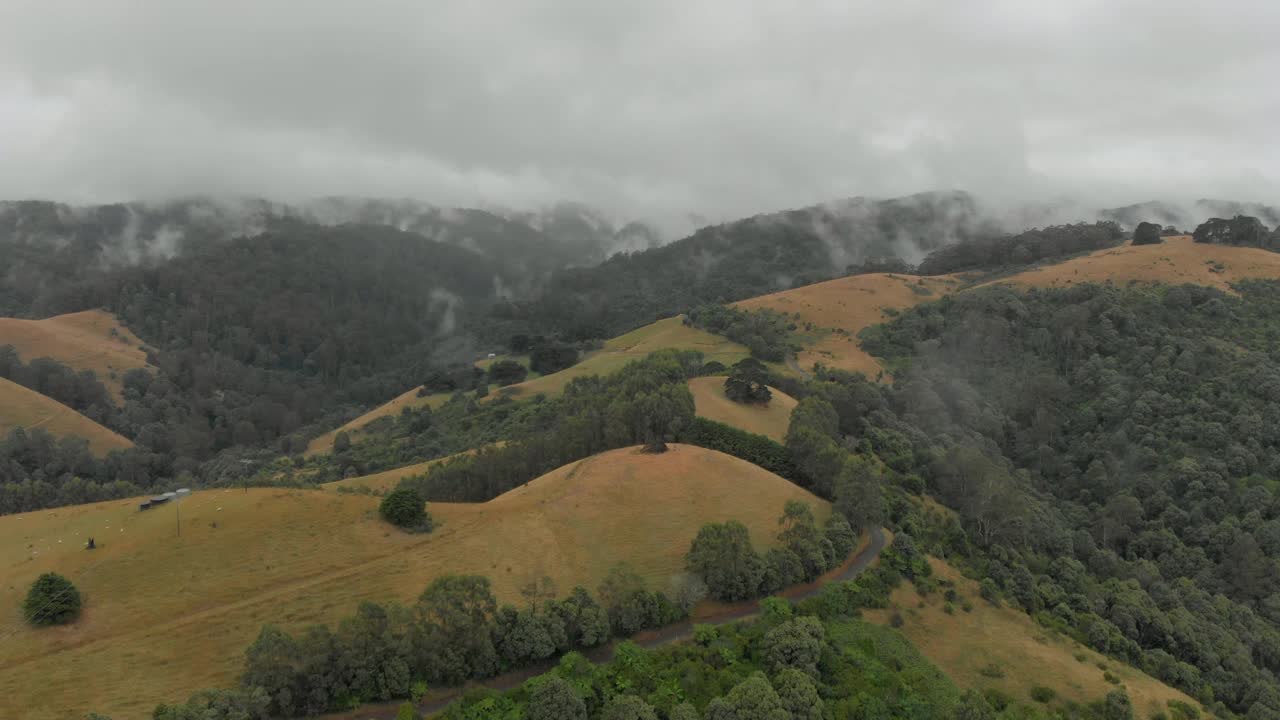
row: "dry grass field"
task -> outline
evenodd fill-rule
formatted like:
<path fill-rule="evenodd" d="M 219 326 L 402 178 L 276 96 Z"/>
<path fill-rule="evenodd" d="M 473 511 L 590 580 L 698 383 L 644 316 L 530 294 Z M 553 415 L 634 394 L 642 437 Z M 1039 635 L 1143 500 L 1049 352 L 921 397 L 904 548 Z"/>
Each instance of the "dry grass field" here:
<path fill-rule="evenodd" d="M 15 427 L 41 428 L 58 438 L 72 436 L 86 439 L 93 454 L 103 456 L 112 450 L 128 448 L 134 446 L 132 442 L 65 405 L 6 379 L 0 378 L 0 438 L 6 437 Z"/>
<path fill-rule="evenodd" d="M 945 600 L 938 591 L 922 599 L 908 582 L 902 585 L 891 595 L 891 608 L 864 612 L 865 619 L 887 625 L 895 612 L 901 614 L 905 621 L 900 630 L 925 655 L 961 687 L 994 687 L 1023 702 L 1031 703 L 1031 688 L 1042 685 L 1056 690 L 1057 698 L 1084 703 L 1097 700 L 1116 687 L 1105 679 L 1106 671 L 1118 678 L 1130 696 L 1138 717 L 1150 717 L 1157 711 L 1167 711 L 1167 700 L 1174 699 L 1199 707 L 1193 699 L 1130 666 L 1104 656 L 1040 626 L 1024 613 L 1007 607 L 993 607 L 979 596 L 978 586 L 942 560 L 930 558 L 936 577 L 955 581 L 958 593 L 973 606 L 972 612 L 964 612 L 958 600 L 953 615 L 944 611 Z"/>
<path fill-rule="evenodd" d="M 1099 251 L 1052 265 L 1048 265 L 996 280 L 986 284 L 1009 284 L 1021 287 L 1063 287 L 1084 283 L 1143 283 L 1196 284 L 1215 287 L 1231 293 L 1230 283 L 1251 278 L 1280 278 L 1280 254 L 1260 249 L 1195 243 L 1190 236 L 1167 237 L 1163 244 L 1135 246 L 1130 245 Z"/>
<path fill-rule="evenodd" d="M 747 310 L 767 308 L 793 316 L 798 314 L 800 322 L 836 331 L 823 336 L 817 343 L 799 353 L 797 363 L 807 371 L 819 362 L 828 367 L 861 372 L 874 379 L 882 370 L 877 360 L 862 350 L 856 337 L 864 328 L 887 320 L 886 310 L 899 310 L 936 299 L 961 287 L 963 282 L 950 276 L 926 277 L 892 274 L 866 274 L 842 278 L 737 302 L 734 306 Z"/>
<path fill-rule="evenodd" d="M 636 360 L 663 349 L 700 350 L 708 361 L 715 360 L 730 365 L 748 356 L 746 348 L 716 335 L 684 325 L 680 316 L 661 320 L 607 341 L 602 349 L 589 354 L 578 364 L 559 372 L 537 377 L 503 388 L 491 387 L 489 397 L 527 398 L 541 393 L 551 396 L 561 393 L 567 384 L 575 378 L 591 375 L 607 375 Z M 381 417 L 398 414 L 404 407 L 440 406 L 449 399 L 447 393 L 418 397 L 418 388 L 413 388 L 387 403 L 372 410 L 334 430 L 317 437 L 308 446 L 307 455 L 328 453 L 338 432 L 346 431 L 357 437 L 358 429 Z M 484 359 L 477 364 L 487 366 L 491 361 Z"/>
<path fill-rule="evenodd" d="M 724 391 L 725 376 L 709 376 L 692 379 L 688 383 L 694 398 L 696 414 L 749 432 L 767 436 L 779 442 L 783 441 L 789 426 L 791 412 L 798 403 L 795 399 L 775 388 L 769 388 L 774 393 L 768 406 L 748 405 L 729 400 Z"/>
<path fill-rule="evenodd" d="M 123 377 L 128 370 L 146 367 L 146 357 L 142 341 L 126 328 L 110 313 L 99 310 L 89 310 L 38 320 L 0 318 L 0 345 L 13 345 L 24 362 L 40 357 L 50 357 L 76 370 L 91 370 L 119 402 L 121 397 Z"/>
<path fill-rule="evenodd" d="M 34 719 L 77 717 L 91 708 L 119 718 L 145 717 L 157 702 L 183 699 L 197 688 L 233 684 L 245 649 L 266 621 L 296 629 L 308 623 L 336 621 L 365 599 L 411 601 L 434 577 L 448 572 L 489 575 L 501 600 L 519 602 L 518 588 L 530 580 L 548 574 L 563 593 L 577 583 L 593 588 L 614 563 L 626 560 L 657 589 L 682 569 L 684 553 L 702 523 L 736 518 L 747 525 L 759 547 L 770 545 L 784 501 L 804 498 L 824 520 L 829 506 L 793 484 L 739 459 L 697 447 L 674 445 L 671 452 L 652 456 L 627 447 L 569 465 L 484 504 L 430 504 L 438 528 L 429 535 L 409 535 L 389 527 L 375 516 L 379 498 L 324 490 L 242 489 L 196 492 L 180 505 L 138 512 L 135 501 L 124 500 L 0 517 L 0 717 Z M 23 624 L 18 608 L 29 584 L 44 571 L 57 571 L 71 578 L 86 596 L 86 612 L 75 625 L 34 631 Z M 91 552 L 82 547 L 91 534 L 101 547 Z M 181 511 L 182 535 L 176 537 L 177 511 Z"/>

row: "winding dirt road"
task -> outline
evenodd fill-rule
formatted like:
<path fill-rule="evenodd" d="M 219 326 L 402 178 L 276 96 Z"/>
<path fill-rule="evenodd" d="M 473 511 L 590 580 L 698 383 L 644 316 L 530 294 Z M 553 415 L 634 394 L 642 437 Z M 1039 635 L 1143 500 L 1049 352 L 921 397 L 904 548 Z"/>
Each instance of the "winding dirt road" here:
<path fill-rule="evenodd" d="M 654 648 L 692 638 L 694 625 L 720 625 L 758 616 L 760 612 L 759 600 L 730 605 L 722 611 L 708 617 L 676 623 L 660 629 L 641 632 L 629 639 L 646 648 Z M 815 595 L 826 585 L 832 582 L 852 580 L 877 560 L 889 541 L 881 528 L 873 528 L 869 533 L 869 542 L 841 566 L 829 572 L 814 582 L 789 588 L 777 595 L 795 601 L 802 600 Z M 425 718 L 443 710 L 467 690 L 481 687 L 501 691 L 517 688 L 528 679 L 551 670 L 560 661 L 557 657 L 524 668 L 448 690 L 444 695 L 433 698 L 420 704 L 417 709 Z M 327 720 L 394 720 L 402 700 L 387 703 L 367 704 L 357 710 L 321 716 Z M 611 661 L 619 641 L 615 640 L 605 645 L 583 651 L 584 655 L 597 665 Z"/>

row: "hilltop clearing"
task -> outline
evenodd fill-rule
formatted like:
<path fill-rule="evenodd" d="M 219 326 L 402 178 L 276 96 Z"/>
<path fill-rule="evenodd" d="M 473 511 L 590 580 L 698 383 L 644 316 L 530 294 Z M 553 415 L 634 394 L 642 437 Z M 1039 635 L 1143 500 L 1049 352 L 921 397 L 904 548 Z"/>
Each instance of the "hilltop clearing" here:
<path fill-rule="evenodd" d="M 841 278 L 738 302 L 734 306 L 746 310 L 768 308 L 796 318 L 798 322 L 833 330 L 798 354 L 798 366 L 807 370 L 818 364 L 845 370 L 861 372 L 874 378 L 882 369 L 877 360 L 861 349 L 856 336 L 867 327 L 882 322 L 899 310 L 932 300 L 963 287 L 960 279 L 950 276 L 928 277 L 894 274 L 872 273 Z"/>
<path fill-rule="evenodd" d="M 90 452 L 100 457 L 113 450 L 130 448 L 134 443 L 66 406 L 54 400 L 0 377 L 0 439 L 6 436 L 17 427 L 23 427 L 28 429 L 41 428 L 57 438 L 71 437 L 84 438 L 88 443 Z"/>
<path fill-rule="evenodd" d="M 77 370 L 89 370 L 106 386 L 118 403 L 122 400 L 123 376 L 127 371 L 146 367 L 147 360 L 143 342 L 121 324 L 113 314 L 99 310 L 89 310 L 37 320 L 0 318 L 0 345 L 12 345 L 25 363 L 40 357 L 48 357 Z"/>
<path fill-rule="evenodd" d="M 527 398 L 541 393 L 551 396 L 558 395 L 572 379 L 591 375 L 607 375 L 636 360 L 662 349 L 697 350 L 702 352 L 706 361 L 716 360 L 728 366 L 748 356 L 745 347 L 718 336 L 684 324 L 680 316 L 664 319 L 607 341 L 601 349 L 587 355 L 582 361 L 562 371 L 538 377 L 503 388 L 492 388 L 489 397 Z M 310 442 L 307 449 L 307 455 L 330 452 L 338 432 L 358 433 L 359 429 L 380 418 L 398 414 L 405 408 L 438 407 L 450 399 L 448 394 L 419 395 L 419 388 L 415 387 L 392 400 L 331 431 L 317 437 Z"/>
<path fill-rule="evenodd" d="M 779 442 L 783 441 L 790 422 L 791 412 L 798 403 L 795 399 L 775 388 L 771 388 L 772 398 L 768 405 L 745 404 L 733 401 L 726 396 L 724 388 L 725 376 L 709 376 L 692 379 L 688 384 L 694 398 L 696 414 L 752 433 L 766 436 Z"/>
<path fill-rule="evenodd" d="M 519 603 L 519 587 L 546 574 L 565 593 L 577 583 L 593 589 L 614 564 L 625 560 L 657 590 L 681 571 L 690 542 L 704 523 L 736 519 L 747 525 L 758 548 L 772 547 L 782 506 L 789 498 L 809 502 L 821 520 L 829 513 L 827 504 L 787 481 L 736 458 L 692 446 L 672 445 L 672 451 L 657 456 L 626 447 L 565 466 L 485 504 L 430 504 L 437 529 L 429 535 L 402 534 L 377 518 L 375 497 L 316 490 L 252 489 L 196 492 L 179 507 L 164 506 L 141 513 L 135 501 L 117 501 L 0 517 L 0 605 L 16 608 L 31 581 L 41 572 L 56 571 L 72 579 L 86 597 L 85 615 L 74 625 L 37 632 L 23 625 L 18 612 L 0 614 L 0 717 L 59 718 L 93 709 L 118 717 L 141 717 L 158 702 L 186 698 L 194 688 L 233 685 L 244 653 L 264 622 L 277 622 L 294 629 L 313 622 L 332 622 L 351 613 L 363 599 L 411 601 L 435 577 L 447 573 L 487 574 L 499 599 Z M 82 545 L 92 534 L 100 548 L 87 552 Z M 182 537 L 176 537 L 178 511 L 182 522 Z"/>

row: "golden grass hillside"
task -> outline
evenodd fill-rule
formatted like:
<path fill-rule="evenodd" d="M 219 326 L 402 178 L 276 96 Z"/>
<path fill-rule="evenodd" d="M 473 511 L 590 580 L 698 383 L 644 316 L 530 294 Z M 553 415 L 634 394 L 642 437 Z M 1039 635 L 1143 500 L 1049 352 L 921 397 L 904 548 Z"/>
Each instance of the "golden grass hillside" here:
<path fill-rule="evenodd" d="M 483 504 L 430 504 L 438 529 L 429 535 L 406 535 L 376 518 L 378 498 L 323 490 L 241 489 L 196 492 L 180 505 L 138 512 L 135 501 L 117 501 L 0 517 L 0 717 L 39 720 L 80 716 L 90 708 L 118 718 L 145 717 L 157 702 L 185 699 L 196 688 L 234 684 L 245 650 L 266 621 L 296 629 L 313 622 L 332 622 L 352 612 L 361 599 L 412 601 L 433 578 L 445 573 L 479 573 L 489 576 L 500 599 L 518 603 L 520 586 L 545 574 L 553 578 L 562 594 L 578 583 L 593 589 L 615 561 L 627 561 L 659 590 L 682 568 L 684 554 L 701 524 L 734 518 L 746 523 L 759 547 L 770 545 L 784 502 L 792 498 L 811 502 L 820 520 L 830 513 L 828 505 L 785 480 L 736 458 L 695 447 L 674 444 L 668 453 L 652 456 L 627 447 L 566 466 Z M 23 625 L 18 608 L 31 581 L 46 570 L 71 577 L 86 597 L 85 615 L 73 626 L 34 630 Z M 82 549 L 88 536 L 96 537 L 99 550 Z M 181 511 L 182 535 L 176 538 L 177 511 Z"/>
<path fill-rule="evenodd" d="M 602 349 L 588 354 L 581 362 L 564 370 L 503 388 L 491 387 L 489 398 L 507 396 L 517 398 L 527 398 L 541 393 L 550 396 L 558 395 L 572 379 L 589 375 L 607 375 L 636 360 L 662 349 L 697 350 L 702 352 L 708 362 L 714 360 L 730 365 L 748 356 L 749 352 L 743 346 L 702 330 L 684 325 L 681 316 L 663 319 L 608 341 Z M 406 407 L 438 407 L 448 400 L 448 394 L 438 394 L 419 397 L 417 387 L 337 428 L 314 439 L 308 446 L 307 455 L 330 452 L 337 433 L 344 431 L 358 435 L 358 429 L 381 417 L 395 415 Z"/>
<path fill-rule="evenodd" d="M 796 361 L 805 371 L 820 363 L 828 367 L 861 372 L 874 379 L 882 370 L 877 360 L 861 349 L 856 338 L 863 328 L 888 320 L 887 310 L 901 310 L 920 303 L 934 300 L 961 287 L 962 281 L 951 276 L 923 277 L 894 274 L 866 274 L 841 278 L 738 302 L 734 305 L 743 310 L 770 309 L 799 318 L 800 322 L 836 331 L 825 335 L 814 344 L 799 353 Z"/>
<path fill-rule="evenodd" d="M 794 398 L 775 388 L 770 388 L 773 394 L 770 403 L 764 406 L 742 404 L 729 399 L 724 392 L 725 376 L 710 376 L 691 379 L 688 384 L 695 401 L 695 411 L 698 416 L 717 421 L 749 432 L 767 436 L 782 443 L 789 426 L 791 412 L 798 403 Z"/>
<path fill-rule="evenodd" d="M 929 558 L 936 578 L 954 581 L 962 601 L 956 601 L 954 614 L 945 613 L 943 594 L 935 592 L 922 599 L 907 582 L 892 593 L 889 609 L 863 612 L 866 619 L 888 625 L 893 614 L 900 613 L 905 622 L 899 629 L 926 656 L 962 688 L 996 688 L 1021 702 L 1032 703 L 1030 692 L 1035 685 L 1055 689 L 1058 698 L 1084 703 L 1098 700 L 1117 687 L 1104 677 L 1107 672 L 1118 678 L 1129 694 L 1138 718 L 1152 717 L 1156 711 L 1167 711 L 1167 700 L 1174 699 L 1199 707 L 1195 700 L 1136 669 L 1043 628 L 1024 613 L 1006 606 L 997 608 L 980 598 L 978 585 L 941 560 Z M 972 604 L 972 612 L 964 612 L 960 606 L 964 600 Z"/>
<path fill-rule="evenodd" d="M 63 404 L 4 378 L 0 378 L 0 438 L 7 436 L 15 427 L 40 428 L 59 438 L 70 436 L 85 438 L 88 442 L 90 451 L 97 456 L 103 456 L 113 450 L 130 448 L 134 445 L 131 441 Z"/>
<path fill-rule="evenodd" d="M 143 342 L 127 329 L 110 313 L 99 310 L 89 310 L 38 320 L 0 318 L 0 345 L 13 345 L 22 359 L 28 361 L 40 357 L 50 357 L 74 369 L 92 371 L 118 401 L 122 398 L 123 376 L 128 370 L 147 367 Z"/>
<path fill-rule="evenodd" d="M 1167 237 L 1162 244 L 1137 246 L 1129 245 L 1095 252 L 1059 263 L 1029 270 L 988 284 L 1009 284 L 1021 287 L 1063 287 L 1084 283 L 1126 283 L 1130 282 L 1205 285 L 1231 292 L 1230 283 L 1252 278 L 1280 278 L 1280 254 L 1260 249 L 1195 243 L 1190 236 Z"/>

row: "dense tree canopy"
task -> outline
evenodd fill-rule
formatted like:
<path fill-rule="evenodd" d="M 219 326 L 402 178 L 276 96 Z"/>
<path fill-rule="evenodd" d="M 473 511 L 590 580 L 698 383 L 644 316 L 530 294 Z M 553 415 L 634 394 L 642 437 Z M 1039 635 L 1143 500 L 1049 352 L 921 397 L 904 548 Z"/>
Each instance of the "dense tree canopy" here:
<path fill-rule="evenodd" d="M 82 604 L 80 592 L 70 580 L 63 576 L 55 573 L 42 573 L 30 588 L 23 603 L 23 615 L 29 623 L 39 626 L 64 624 L 74 621 L 79 615 Z"/>

